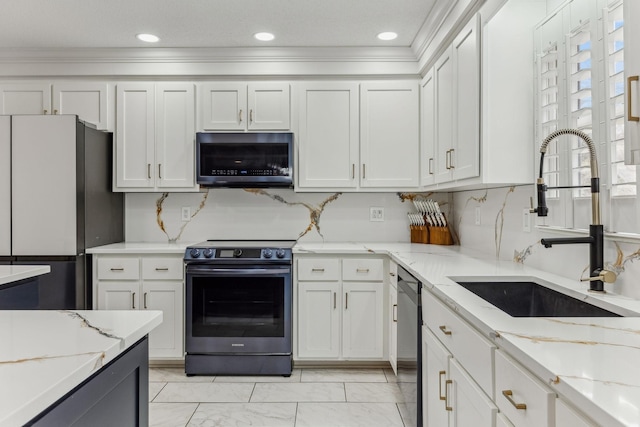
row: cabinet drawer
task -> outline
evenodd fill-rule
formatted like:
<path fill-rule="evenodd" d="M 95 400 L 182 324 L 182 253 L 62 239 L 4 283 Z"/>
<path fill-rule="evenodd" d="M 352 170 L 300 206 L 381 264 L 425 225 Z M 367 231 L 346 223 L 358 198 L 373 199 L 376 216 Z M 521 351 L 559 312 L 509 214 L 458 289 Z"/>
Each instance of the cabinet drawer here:
<path fill-rule="evenodd" d="M 422 306 L 424 322 L 434 334 L 463 366 L 476 381 L 488 396 L 493 397 L 493 358 L 495 347 L 492 343 L 477 332 L 456 314 L 428 291 L 423 291 L 422 296 Z"/>
<path fill-rule="evenodd" d="M 496 403 L 499 408 L 514 425 L 536 427 L 550 425 L 554 425 L 554 404 L 555 394 L 542 383 L 527 372 L 516 362 L 512 360 L 498 349 L 495 353 L 495 361 Z"/>
<path fill-rule="evenodd" d="M 344 259 L 342 269 L 342 279 L 348 281 L 383 281 L 383 259 Z"/>
<path fill-rule="evenodd" d="M 183 259 L 175 257 L 142 257 L 142 277 L 146 280 L 182 280 L 184 269 Z"/>
<path fill-rule="evenodd" d="M 339 259 L 335 258 L 303 258 L 297 260 L 298 273 L 298 280 L 317 281 L 336 281 L 340 279 Z"/>
<path fill-rule="evenodd" d="M 100 256 L 97 260 L 97 278 L 100 280 L 138 280 L 140 276 L 139 258 L 135 257 L 106 257 Z"/>

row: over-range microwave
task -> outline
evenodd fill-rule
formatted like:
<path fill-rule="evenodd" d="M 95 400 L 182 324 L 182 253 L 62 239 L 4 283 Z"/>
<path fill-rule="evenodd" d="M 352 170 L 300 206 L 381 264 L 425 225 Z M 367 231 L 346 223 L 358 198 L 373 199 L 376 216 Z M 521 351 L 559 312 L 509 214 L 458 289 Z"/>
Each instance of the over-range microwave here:
<path fill-rule="evenodd" d="M 257 188 L 276 187 L 293 187 L 293 133 L 249 133 L 245 132 L 231 133 L 197 132 L 196 137 L 196 163 L 197 183 L 203 186 L 212 187 Z"/>

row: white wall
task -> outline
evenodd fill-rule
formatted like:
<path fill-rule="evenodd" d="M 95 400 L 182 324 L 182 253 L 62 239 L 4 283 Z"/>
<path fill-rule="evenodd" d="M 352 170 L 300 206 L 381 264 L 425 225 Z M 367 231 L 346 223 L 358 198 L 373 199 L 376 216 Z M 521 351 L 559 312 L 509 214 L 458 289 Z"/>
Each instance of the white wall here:
<path fill-rule="evenodd" d="M 462 246 L 493 254 L 500 259 L 509 259 L 519 262 L 575 280 L 588 276 L 585 269 L 589 266 L 589 246 L 585 244 L 565 245 L 556 245 L 551 248 L 544 248 L 540 243 L 540 238 L 551 237 L 564 237 L 566 233 L 561 234 L 545 232 L 535 228 L 535 224 L 542 221 L 532 214 L 531 219 L 531 232 L 523 232 L 523 210 L 530 207 L 530 195 L 535 197 L 534 186 L 523 186 L 485 190 L 457 192 L 452 194 L 454 217 L 453 222 Z M 620 274 L 614 284 L 605 284 L 605 290 L 635 298 L 640 298 L 640 286 L 636 286 L 640 273 L 640 253 L 640 241 L 618 242 L 617 247 L 615 242 L 605 238 L 605 266 Z M 475 225 L 475 209 L 479 207 L 480 225 Z M 619 248 L 622 262 L 617 262 Z M 585 290 L 589 286 L 585 282 Z"/>
<path fill-rule="evenodd" d="M 130 193 L 126 195 L 126 241 L 162 242 L 177 236 L 182 226 L 186 224 L 178 241 L 187 243 L 211 239 L 297 239 L 311 224 L 311 229 L 300 241 L 321 242 L 323 238 L 312 223 L 311 212 L 319 210 L 322 203 L 336 193 L 296 193 L 291 190 L 266 189 L 266 194 L 255 194 L 239 189 L 210 189 L 203 209 L 187 223 L 181 221 L 181 207 L 190 207 L 192 215 L 197 210 L 206 193 L 170 193 L 163 202 L 160 217 L 164 224 L 166 235 L 157 223 L 156 203 L 162 197 L 162 193 Z M 403 202 L 397 193 L 343 193 L 325 205 L 320 217 L 319 226 L 325 241 L 334 242 L 409 242 L 407 212 L 416 212 L 411 202 Z M 369 222 L 369 207 L 384 207 L 384 222 Z M 444 201 L 448 195 L 443 195 L 435 200 Z M 280 197 L 282 201 L 273 200 L 272 196 Z"/>

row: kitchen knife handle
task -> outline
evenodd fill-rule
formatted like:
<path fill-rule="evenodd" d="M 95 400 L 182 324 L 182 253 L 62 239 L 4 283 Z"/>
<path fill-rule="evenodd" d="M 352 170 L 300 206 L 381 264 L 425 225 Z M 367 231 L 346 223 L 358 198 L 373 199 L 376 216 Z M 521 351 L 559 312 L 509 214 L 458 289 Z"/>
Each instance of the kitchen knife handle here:
<path fill-rule="evenodd" d="M 135 304 L 135 297 L 136 293 L 134 291 L 132 294 L 132 309 L 136 309 Z"/>

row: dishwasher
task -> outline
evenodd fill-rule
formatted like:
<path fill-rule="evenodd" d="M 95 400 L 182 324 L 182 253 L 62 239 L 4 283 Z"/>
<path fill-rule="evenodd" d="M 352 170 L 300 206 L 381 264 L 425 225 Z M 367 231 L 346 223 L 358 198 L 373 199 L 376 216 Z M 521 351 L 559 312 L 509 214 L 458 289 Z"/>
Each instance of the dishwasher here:
<path fill-rule="evenodd" d="M 407 426 L 422 426 L 422 384 L 421 329 L 422 323 L 421 300 L 421 283 L 402 267 L 398 266 L 397 276 L 398 280 L 397 287 L 398 293 L 397 324 L 397 373 L 398 385 L 403 396 L 404 405 L 403 417 Z"/>

